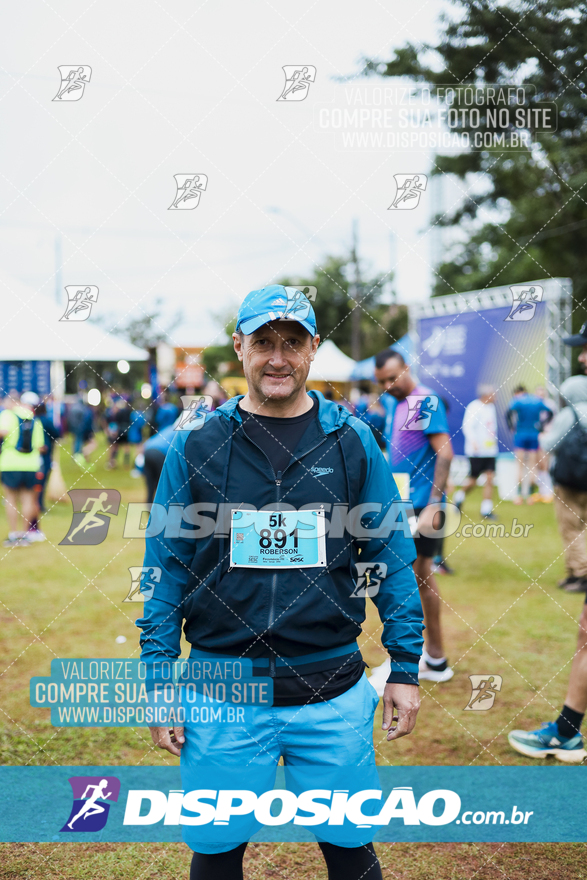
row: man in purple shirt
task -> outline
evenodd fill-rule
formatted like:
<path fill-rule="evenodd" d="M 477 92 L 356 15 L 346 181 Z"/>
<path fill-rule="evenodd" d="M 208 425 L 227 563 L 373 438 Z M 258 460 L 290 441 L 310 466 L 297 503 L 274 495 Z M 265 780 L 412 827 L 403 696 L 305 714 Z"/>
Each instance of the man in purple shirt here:
<path fill-rule="evenodd" d="M 445 488 L 453 455 L 444 405 L 440 397 L 429 388 L 416 382 L 401 354 L 392 349 L 387 349 L 376 356 L 375 376 L 383 392 L 381 400 L 387 412 L 386 426 L 384 435 L 388 445 L 389 462 L 401 492 L 402 482 L 409 482 L 409 497 L 418 521 L 419 536 L 415 538 L 417 558 L 413 565 L 419 587 L 425 622 L 425 646 L 420 664 L 420 678 L 437 682 L 448 681 L 454 674 L 445 657 L 440 620 L 440 598 L 438 585 L 432 570 L 433 559 L 440 550 L 440 539 L 429 536 L 439 524 L 435 522 L 439 502 L 445 499 Z"/>

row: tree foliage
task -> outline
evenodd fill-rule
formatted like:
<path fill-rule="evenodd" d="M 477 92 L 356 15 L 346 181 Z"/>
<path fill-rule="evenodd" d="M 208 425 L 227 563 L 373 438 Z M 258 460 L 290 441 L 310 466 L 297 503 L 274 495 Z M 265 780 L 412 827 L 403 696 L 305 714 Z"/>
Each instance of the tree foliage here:
<path fill-rule="evenodd" d="M 488 151 L 435 156 L 434 174 L 455 174 L 468 187 L 482 175 L 483 190 L 476 188 L 459 207 L 437 222 L 459 230 L 459 239 L 437 270 L 436 295 L 525 281 L 545 277 L 571 277 L 575 294 L 574 326 L 584 321 L 587 292 L 587 250 L 584 243 L 587 232 L 587 4 L 568 0 L 524 0 L 506 5 L 487 0 L 456 0 L 463 17 L 442 18 L 440 38 L 435 46 L 403 45 L 388 61 L 366 60 L 367 73 L 389 77 L 408 77 L 419 83 L 477 85 L 521 83 L 535 88 L 530 107 L 554 101 L 558 109 L 558 127 L 555 132 L 534 134 L 534 146 L 502 152 Z M 499 221 L 487 222 L 486 208 L 499 213 Z"/>

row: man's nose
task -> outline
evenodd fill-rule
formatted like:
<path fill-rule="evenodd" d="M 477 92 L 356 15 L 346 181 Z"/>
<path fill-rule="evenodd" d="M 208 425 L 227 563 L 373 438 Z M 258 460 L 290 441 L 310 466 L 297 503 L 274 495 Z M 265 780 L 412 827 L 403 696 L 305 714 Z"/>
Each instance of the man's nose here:
<path fill-rule="evenodd" d="M 287 362 L 283 343 L 279 342 L 274 347 L 272 355 L 270 359 L 271 364 L 276 367 L 284 366 Z"/>

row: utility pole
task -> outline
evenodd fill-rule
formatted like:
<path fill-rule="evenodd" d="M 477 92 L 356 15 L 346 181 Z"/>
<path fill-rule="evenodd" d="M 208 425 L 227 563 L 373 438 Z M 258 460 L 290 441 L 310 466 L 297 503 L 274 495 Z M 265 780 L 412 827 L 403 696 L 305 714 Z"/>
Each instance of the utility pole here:
<path fill-rule="evenodd" d="M 61 305 L 62 299 L 62 237 L 60 232 L 57 232 L 55 236 L 54 248 L 55 270 L 54 276 L 55 278 L 55 298 L 57 305 Z"/>
<path fill-rule="evenodd" d="M 351 316 L 351 357 L 358 362 L 361 358 L 361 343 L 360 330 L 361 308 L 358 304 L 362 296 L 362 285 L 360 275 L 359 261 L 357 253 L 358 247 L 358 221 L 354 218 L 352 226 L 352 241 L 351 258 L 350 262 L 354 265 L 354 277 L 349 284 L 349 292 L 355 303 Z"/>

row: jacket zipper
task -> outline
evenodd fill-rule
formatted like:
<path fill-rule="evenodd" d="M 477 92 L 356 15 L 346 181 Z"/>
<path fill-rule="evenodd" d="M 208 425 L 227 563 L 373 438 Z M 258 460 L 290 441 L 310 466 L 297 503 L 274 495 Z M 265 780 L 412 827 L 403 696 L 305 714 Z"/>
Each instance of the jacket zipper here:
<path fill-rule="evenodd" d="M 270 657 L 269 666 L 269 676 L 274 678 L 276 674 L 276 658 L 273 649 L 273 642 L 271 628 L 273 626 L 275 614 L 275 605 L 277 586 L 277 568 L 272 575 L 269 615 L 268 624 L 268 632 L 270 647 L 272 652 Z M 275 481 L 276 489 L 276 503 L 280 502 L 280 498 L 282 479 L 282 472 L 278 471 Z"/>
<path fill-rule="evenodd" d="M 276 674 L 276 658 L 273 649 L 273 641 L 271 632 L 271 628 L 274 622 L 275 610 L 275 604 L 277 588 L 277 569 L 272 576 L 270 599 L 270 605 L 267 630 L 268 634 L 268 641 L 271 652 L 269 660 L 269 676 L 274 678 Z M 275 479 L 276 491 L 276 503 L 280 502 L 281 485 L 285 471 L 279 471 L 275 475 L 271 462 L 265 452 L 249 437 L 246 439 L 259 449 L 262 453 L 266 457 Z M 297 461 L 309 454 L 319 447 L 326 440 L 327 434 L 320 441 L 320 442 L 303 454 Z M 290 466 L 288 465 L 285 470 Z"/>

